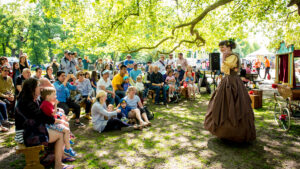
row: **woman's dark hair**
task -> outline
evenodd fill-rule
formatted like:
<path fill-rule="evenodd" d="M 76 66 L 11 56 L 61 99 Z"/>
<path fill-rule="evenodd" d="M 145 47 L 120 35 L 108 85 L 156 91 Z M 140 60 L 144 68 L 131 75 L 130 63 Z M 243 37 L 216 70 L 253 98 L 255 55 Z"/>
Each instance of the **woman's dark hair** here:
<path fill-rule="evenodd" d="M 19 95 L 18 98 L 19 99 L 23 100 L 23 101 L 27 100 L 25 101 L 33 101 L 35 95 L 35 91 L 38 86 L 38 80 L 34 78 L 30 78 L 25 80 L 22 86 L 22 90 Z"/>
<path fill-rule="evenodd" d="M 46 73 L 47 75 L 47 71 L 51 68 L 52 68 L 52 66 L 48 66 L 46 69 Z"/>
<path fill-rule="evenodd" d="M 171 65 L 167 65 L 166 68 L 167 70 L 168 68 L 172 69 Z"/>
<path fill-rule="evenodd" d="M 21 72 L 20 69 L 16 69 L 15 68 L 16 64 L 18 64 L 18 62 L 13 62 L 13 76 L 14 76 L 17 70 L 19 70 L 19 72 Z"/>
<path fill-rule="evenodd" d="M 85 76 L 89 75 L 89 80 L 91 77 L 89 72 L 85 72 L 84 75 L 85 78 L 88 78 Z"/>
<path fill-rule="evenodd" d="M 226 46 L 232 48 L 230 49 L 235 49 L 236 48 L 236 44 L 233 39 L 228 39 L 230 40 L 225 40 L 220 42 L 219 45 L 220 46 Z"/>
<path fill-rule="evenodd" d="M 96 71 L 92 71 L 91 78 L 92 80 L 97 81 L 98 80 L 98 76 Z"/>
<path fill-rule="evenodd" d="M 39 67 L 38 67 L 34 70 L 37 72 L 40 70 L 43 70 Z"/>

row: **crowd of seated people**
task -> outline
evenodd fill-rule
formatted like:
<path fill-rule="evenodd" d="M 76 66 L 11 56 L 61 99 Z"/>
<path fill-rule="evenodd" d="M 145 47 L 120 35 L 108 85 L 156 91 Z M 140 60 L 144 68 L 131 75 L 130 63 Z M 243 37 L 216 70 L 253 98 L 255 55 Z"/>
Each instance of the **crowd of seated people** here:
<path fill-rule="evenodd" d="M 84 123 L 80 122 L 81 103 L 85 104 L 85 118 L 92 121 L 94 130 L 100 132 L 105 132 L 113 130 L 119 130 L 130 131 L 135 129 L 141 130 L 152 125 L 147 116 L 144 104 L 150 89 L 155 93 L 155 104 L 163 103 L 165 105 L 171 102 L 172 97 L 183 88 L 187 88 L 190 95 L 194 94 L 195 80 L 195 74 L 180 52 L 177 63 L 171 54 L 168 60 L 161 54 L 159 61 L 152 63 L 147 63 L 146 69 L 141 68 L 133 61 L 129 55 L 124 63 L 117 66 L 107 60 L 99 59 L 91 75 L 85 68 L 84 64 L 89 62 L 87 56 L 83 59 L 77 56 L 76 52 L 65 51 L 60 63 L 54 62 L 47 67 L 44 76 L 41 68 L 37 67 L 32 75 L 26 56 L 20 56 L 19 63 L 14 63 L 11 67 L 6 61 L 1 62 L 0 91 L 0 132 L 6 132 L 10 130 L 6 126 L 15 124 L 7 119 L 15 119 L 16 131 L 16 135 L 15 140 L 19 143 L 23 143 L 27 146 L 33 146 L 39 144 L 51 143 L 55 144 L 55 168 L 72 168 L 73 166 L 63 164 L 62 161 L 74 161 L 77 154 L 71 147 L 74 136 L 71 131 L 70 127 L 85 127 Z M 43 126 L 47 129 L 42 132 L 31 129 L 23 125 L 27 119 L 31 119 L 35 121 L 37 125 Z M 75 100 L 71 97 L 72 91 L 78 92 L 81 99 L 80 103 Z M 73 125 L 69 125 L 70 121 L 68 115 L 72 111 L 74 120 Z M 32 139 L 33 135 L 39 135 L 38 139 Z"/>

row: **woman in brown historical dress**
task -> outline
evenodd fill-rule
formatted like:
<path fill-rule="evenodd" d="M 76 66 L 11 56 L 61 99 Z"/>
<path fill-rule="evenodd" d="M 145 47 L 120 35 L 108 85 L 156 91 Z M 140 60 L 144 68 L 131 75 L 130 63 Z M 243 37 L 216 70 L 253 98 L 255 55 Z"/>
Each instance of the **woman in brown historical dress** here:
<path fill-rule="evenodd" d="M 225 75 L 220 84 L 216 90 L 213 94 L 211 98 L 208 106 L 208 110 L 205 118 L 204 127 L 208 130 L 214 135 L 221 139 L 228 140 L 236 142 L 247 142 L 252 141 L 256 139 L 256 132 L 254 122 L 254 115 L 253 110 L 251 107 L 251 101 L 247 91 L 243 83 L 238 74 L 240 64 L 239 57 L 231 51 L 237 46 L 233 40 L 226 40 L 219 43 L 220 50 L 223 55 L 222 71 Z"/>

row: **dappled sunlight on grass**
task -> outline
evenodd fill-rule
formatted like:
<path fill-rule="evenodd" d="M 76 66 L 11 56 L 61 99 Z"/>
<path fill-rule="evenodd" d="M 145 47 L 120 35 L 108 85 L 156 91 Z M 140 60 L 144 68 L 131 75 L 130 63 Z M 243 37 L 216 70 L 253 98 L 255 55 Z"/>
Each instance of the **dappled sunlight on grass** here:
<path fill-rule="evenodd" d="M 276 124 L 273 119 L 273 111 L 274 103 L 272 99 L 265 99 L 263 108 L 255 110 L 255 121 L 257 132 L 257 140 L 250 144 L 244 144 L 240 145 L 236 144 L 223 142 L 211 135 L 208 131 L 204 130 L 203 124 L 210 95 L 203 95 L 194 101 L 188 101 L 184 100 L 177 104 L 169 104 L 168 108 L 161 105 L 148 105 L 149 109 L 155 113 L 155 117 L 152 121 L 152 127 L 144 129 L 143 131 L 134 131 L 129 133 L 118 131 L 103 133 L 94 132 L 90 123 L 85 129 L 80 129 L 72 130 L 77 137 L 74 148 L 78 153 L 78 159 L 73 164 L 80 168 L 295 168 L 300 167 L 297 161 L 300 157 L 300 144 L 299 131 L 293 131 L 293 129 L 299 129 L 299 123 L 295 122 L 290 132 L 286 133 L 281 130 Z M 12 136 L 10 135 L 5 139 L 8 144 Z M 86 124 L 89 122 L 82 120 Z M 5 146 L 3 142 L 0 145 Z M 24 158 L 19 156 L 21 160 Z"/>

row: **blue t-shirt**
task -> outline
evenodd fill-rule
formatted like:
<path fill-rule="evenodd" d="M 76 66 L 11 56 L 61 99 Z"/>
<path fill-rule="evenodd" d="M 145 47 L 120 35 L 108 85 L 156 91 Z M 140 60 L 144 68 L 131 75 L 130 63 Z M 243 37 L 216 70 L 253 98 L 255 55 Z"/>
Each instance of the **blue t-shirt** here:
<path fill-rule="evenodd" d="M 124 99 L 126 100 L 127 104 L 127 106 L 133 109 L 136 109 L 138 105 L 139 104 L 137 103 L 141 101 L 139 97 L 140 96 L 135 95 L 133 99 L 129 99 L 129 98 L 127 95 Z"/>
<path fill-rule="evenodd" d="M 125 92 L 126 90 L 127 92 L 128 87 L 131 86 L 130 83 L 123 83 L 122 86 Z"/>
<path fill-rule="evenodd" d="M 135 82 L 136 80 L 138 75 L 142 74 L 141 70 L 131 70 L 130 72 L 130 76 Z"/>
<path fill-rule="evenodd" d="M 121 110 L 121 114 L 123 114 L 127 117 L 125 118 L 128 118 L 128 116 L 129 112 L 133 109 L 127 106 L 124 108 L 121 106 L 118 108 Z"/>
<path fill-rule="evenodd" d="M 84 69 L 87 70 L 88 68 L 88 64 L 89 64 L 87 60 L 85 59 L 82 60 Z"/>
<path fill-rule="evenodd" d="M 129 65 L 134 64 L 134 61 L 132 60 L 125 60 L 124 65 L 128 66 Z M 130 73 L 131 70 L 133 70 L 133 68 L 127 68 L 128 73 Z"/>

